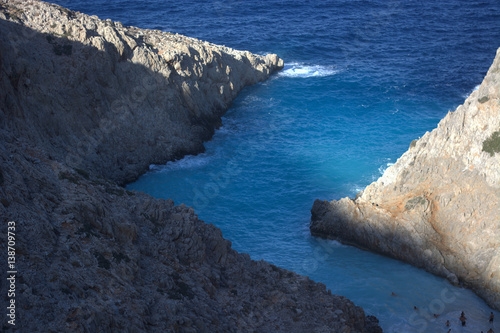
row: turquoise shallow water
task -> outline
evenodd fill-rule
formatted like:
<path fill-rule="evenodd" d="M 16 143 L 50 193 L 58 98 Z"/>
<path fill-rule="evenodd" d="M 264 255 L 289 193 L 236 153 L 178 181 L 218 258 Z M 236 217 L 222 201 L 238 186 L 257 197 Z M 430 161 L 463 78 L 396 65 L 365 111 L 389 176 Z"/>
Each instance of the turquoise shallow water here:
<path fill-rule="evenodd" d="M 328 97 L 321 98 L 319 89 L 327 83 L 342 79 L 342 72 L 325 70 L 325 74 L 318 75 L 303 66 L 295 65 L 296 71 L 309 73 L 298 76 L 287 69 L 267 82 L 246 90 L 237 100 L 224 119 L 222 128 L 218 130 L 212 141 L 206 143 L 206 152 L 160 166 L 151 166 L 151 171 L 127 188 L 147 192 L 156 197 L 173 198 L 176 202 L 194 206 L 200 218 L 221 228 L 225 237 L 233 242 L 233 247 L 239 251 L 249 253 L 253 259 L 264 259 L 322 282 L 335 293 L 346 296 L 365 308 L 366 312 L 379 317 L 385 330 L 391 332 L 440 332 L 447 318 L 457 325 L 460 312 L 464 310 L 471 319 L 468 329 L 459 328 L 461 332 L 475 332 L 487 328 L 487 319 L 490 309 L 470 291 L 452 287 L 448 282 L 406 264 L 335 242 L 313 238 L 309 234 L 310 209 L 315 198 L 332 199 L 347 195 L 353 196 L 361 188 L 377 178 L 386 167 L 397 159 L 398 150 L 404 151 L 411 140 L 408 133 L 420 124 L 404 114 L 404 110 L 395 110 L 392 103 L 382 100 L 376 103 L 380 114 L 376 114 L 363 104 L 353 107 L 347 112 L 337 111 Z M 297 92 L 305 84 L 310 86 L 319 85 L 315 95 L 310 95 Z M 429 124 L 436 121 L 422 106 L 420 123 Z M 417 306 L 421 311 L 414 311 L 412 306 Z M 441 315 L 437 320 L 433 313 Z M 391 296 L 392 291 L 399 296 Z"/>
<path fill-rule="evenodd" d="M 286 62 L 284 70 L 264 83 L 245 89 L 224 117 L 222 126 L 205 146 L 205 153 L 151 168 L 150 172 L 128 187 L 195 207 L 200 218 L 219 227 L 237 250 L 249 253 L 253 259 L 264 259 L 324 283 L 335 293 L 346 296 L 379 318 L 385 332 L 447 332 L 444 322 L 449 318 L 454 332 L 486 332 L 489 328 L 487 321 L 490 309 L 470 291 L 452 287 L 444 280 L 405 264 L 355 248 L 311 237 L 308 228 L 312 203 L 317 198 L 330 200 L 351 196 L 374 180 L 407 149 L 412 140 L 433 129 L 447 112 L 456 108 L 482 80 L 500 44 L 500 1 L 437 0 L 409 1 L 355 0 L 317 1 L 296 0 L 201 1 L 75 0 L 58 0 L 59 4 L 83 12 L 121 21 L 125 24 L 174 32 L 257 53 L 278 53 Z M 464 310 L 469 320 L 467 328 L 458 327 L 458 316 Z M 500 331 L 500 313 L 496 312 L 496 331 Z"/>

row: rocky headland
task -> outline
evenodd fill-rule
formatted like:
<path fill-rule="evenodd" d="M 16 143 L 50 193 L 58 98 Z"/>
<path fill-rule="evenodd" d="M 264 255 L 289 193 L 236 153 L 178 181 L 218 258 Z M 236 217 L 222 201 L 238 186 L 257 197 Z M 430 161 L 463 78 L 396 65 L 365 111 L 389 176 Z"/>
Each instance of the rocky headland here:
<path fill-rule="evenodd" d="M 478 90 L 473 92 L 455 111 L 449 112 L 436 129 L 411 143 L 408 151 L 375 182 L 359 193 L 355 199 L 344 198 L 333 202 L 316 200 L 312 208 L 311 233 L 317 236 L 338 239 L 402 260 L 441 276 L 445 276 L 453 283 L 470 287 L 492 307 L 500 311 L 500 48 L 493 63 Z"/>
<path fill-rule="evenodd" d="M 13 329 L 24 332 L 245 332 L 249 331 L 322 332 L 380 332 L 377 321 L 347 299 L 334 295 L 321 284 L 263 261 L 252 261 L 248 255 L 237 253 L 217 228 L 198 219 L 192 208 L 126 190 L 119 186 L 136 178 L 152 163 L 161 163 L 203 150 L 203 141 L 209 139 L 221 121 L 221 116 L 242 88 L 266 79 L 284 64 L 276 55 L 260 56 L 170 33 L 134 28 L 39 1 L 0 0 L 0 214 L 2 221 L 0 232 L 2 274 L 6 274 L 8 226 L 15 225 L 15 297 L 6 292 L 13 285 L 1 282 L 2 331 Z M 8 322 L 6 306 L 15 299 L 15 326 Z"/>

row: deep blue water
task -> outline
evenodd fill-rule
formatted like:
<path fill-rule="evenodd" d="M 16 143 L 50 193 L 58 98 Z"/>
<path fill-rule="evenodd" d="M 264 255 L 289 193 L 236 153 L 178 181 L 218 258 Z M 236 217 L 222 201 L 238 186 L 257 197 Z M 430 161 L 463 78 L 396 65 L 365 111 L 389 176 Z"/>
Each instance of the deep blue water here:
<path fill-rule="evenodd" d="M 224 117 L 223 126 L 206 145 L 206 153 L 151 168 L 150 172 L 128 187 L 195 207 L 200 218 L 219 227 L 238 251 L 249 253 L 253 259 L 264 259 L 322 282 L 335 293 L 346 296 L 379 318 L 385 332 L 446 332 L 445 320 L 451 320 L 453 332 L 487 332 L 489 308 L 470 291 L 452 287 L 444 280 L 400 262 L 331 241 L 316 239 L 309 235 L 310 209 L 315 198 L 331 200 L 351 196 L 374 180 L 407 149 L 412 140 L 433 129 L 447 112 L 456 108 L 482 80 L 500 45 L 500 1 L 429 1 L 347 1 L 199 1 L 77 0 L 58 0 L 58 4 L 93 15 L 120 21 L 124 24 L 179 33 L 235 48 L 261 54 L 276 53 L 285 60 L 285 69 L 264 83 L 245 89 Z M 469 321 L 466 328 L 458 327 L 459 311 L 465 311 Z"/>

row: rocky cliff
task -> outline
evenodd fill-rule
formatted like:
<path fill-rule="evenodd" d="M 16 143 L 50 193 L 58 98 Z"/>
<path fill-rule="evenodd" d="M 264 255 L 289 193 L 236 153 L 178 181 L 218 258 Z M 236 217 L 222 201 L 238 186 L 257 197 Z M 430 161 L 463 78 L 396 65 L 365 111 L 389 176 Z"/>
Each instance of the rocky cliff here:
<path fill-rule="evenodd" d="M 232 100 L 243 87 L 264 80 L 273 71 L 283 66 L 283 61 L 275 55 L 262 57 L 178 35 L 152 30 L 124 27 L 118 22 L 106 21 L 39 2 L 21 1 L 2 1 L 4 9 L 1 15 L 3 29 L 2 33 L 4 80 L 9 79 L 15 94 L 4 89 L 2 95 L 7 96 L 6 105 L 11 115 L 25 117 L 18 130 L 32 134 L 30 138 L 49 148 L 70 166 L 87 170 L 121 183 L 132 180 L 147 169 L 149 163 L 159 163 L 182 156 L 187 152 L 200 152 L 203 148 L 202 142 L 210 137 L 220 122 L 220 117 Z M 24 112 L 24 109 L 38 112 Z M 32 125 L 38 128 L 33 132 Z"/>
<path fill-rule="evenodd" d="M 334 238 L 362 246 L 395 258 L 400 259 L 439 275 L 445 276 L 455 283 L 462 283 L 474 290 L 496 309 L 500 309 L 500 48 L 493 63 L 480 87 L 469 96 L 463 105 L 447 115 L 433 131 L 412 142 L 408 151 L 375 182 L 358 194 L 354 200 L 347 198 L 331 202 L 317 200 L 312 209 L 311 233 L 318 236 Z"/>
<path fill-rule="evenodd" d="M 15 255 L 8 253 L 15 272 L 14 280 L 0 284 L 2 309 L 14 301 L 15 309 L 2 312 L 2 331 L 13 329 L 24 332 L 135 332 L 296 331 L 379 332 L 375 317 L 366 317 L 362 309 L 343 297 L 332 295 L 323 285 L 265 262 L 252 261 L 247 254 L 238 254 L 217 228 L 198 219 L 192 208 L 177 206 L 170 200 L 158 200 L 142 193 L 126 191 L 118 185 L 135 178 L 151 163 L 163 163 L 187 153 L 198 153 L 220 122 L 220 117 L 242 87 L 265 79 L 284 64 L 276 55 L 259 56 L 168 33 L 123 26 L 119 23 L 102 20 L 39 1 L 0 1 L 0 213 L 2 224 L 0 231 L 2 282 L 6 279 L 8 230 Z"/>

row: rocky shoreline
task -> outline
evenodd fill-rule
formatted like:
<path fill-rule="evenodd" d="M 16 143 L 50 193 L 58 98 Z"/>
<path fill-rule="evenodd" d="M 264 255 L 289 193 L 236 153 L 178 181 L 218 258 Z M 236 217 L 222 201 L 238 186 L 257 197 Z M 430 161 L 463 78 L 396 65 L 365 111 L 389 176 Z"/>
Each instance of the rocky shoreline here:
<path fill-rule="evenodd" d="M 174 34 L 134 28 L 39 1 L 0 0 L 0 213 L 2 220 L 0 242 L 5 249 L 9 222 L 14 222 L 16 235 L 15 326 L 2 320 L 2 331 L 13 329 L 29 332 L 138 332 L 155 331 L 178 332 L 252 331 L 381 332 L 378 321 L 343 297 L 334 295 L 322 284 L 262 261 L 252 261 L 247 254 L 236 253 L 217 227 L 199 220 L 192 208 L 126 190 L 119 186 L 137 178 L 152 163 L 161 163 L 203 150 L 203 144 L 220 124 L 220 118 L 242 88 L 266 79 L 275 71 L 283 67 L 283 61 L 275 55 L 259 56 Z M 4 308 L 9 301 L 6 284 L 1 284 L 1 297 Z M 2 251 L 1 262 L 7 262 L 6 251 Z"/>
<path fill-rule="evenodd" d="M 375 182 L 359 193 L 355 199 L 344 198 L 333 202 L 316 200 L 313 206 L 310 230 L 313 235 L 342 240 L 407 262 L 449 279 L 453 283 L 471 288 L 493 308 L 500 311 L 500 73 L 500 48 L 493 63 L 478 90 L 473 92 L 462 105 L 445 117 L 433 131 L 412 142 L 408 151 Z"/>

